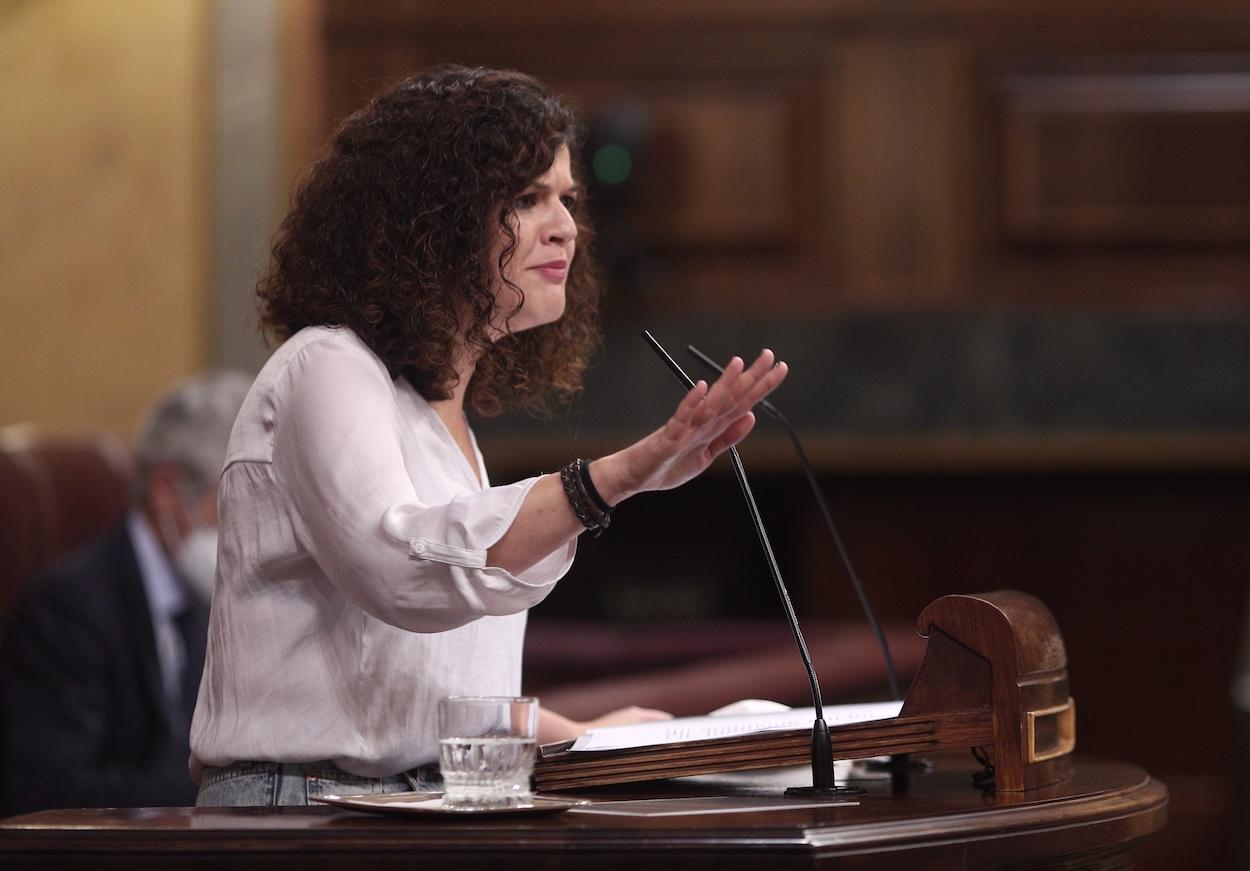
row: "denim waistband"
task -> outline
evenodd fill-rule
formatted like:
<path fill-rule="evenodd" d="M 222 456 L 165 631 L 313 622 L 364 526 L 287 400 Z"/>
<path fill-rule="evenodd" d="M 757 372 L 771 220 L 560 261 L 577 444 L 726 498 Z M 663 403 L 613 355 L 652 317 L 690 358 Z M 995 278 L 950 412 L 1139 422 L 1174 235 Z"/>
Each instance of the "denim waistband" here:
<path fill-rule="evenodd" d="M 204 781 L 212 777 L 227 774 L 274 773 L 286 776 L 326 776 L 347 780 L 376 781 L 381 780 L 404 779 L 408 772 L 400 772 L 396 774 L 377 777 L 352 773 L 340 768 L 332 760 L 325 759 L 316 761 L 298 762 L 242 761 L 222 767 L 205 767 Z M 410 770 L 415 773 L 437 772 L 438 766 L 436 762 Z"/>
<path fill-rule="evenodd" d="M 244 761 L 221 767 L 209 767 L 204 772 L 197 801 L 198 806 L 270 806 L 307 805 L 310 799 L 332 794 L 350 795 L 413 791 L 424 792 L 441 790 L 442 785 L 436 762 L 390 776 L 372 777 L 344 771 L 328 759 L 308 762 L 292 762 Z"/>

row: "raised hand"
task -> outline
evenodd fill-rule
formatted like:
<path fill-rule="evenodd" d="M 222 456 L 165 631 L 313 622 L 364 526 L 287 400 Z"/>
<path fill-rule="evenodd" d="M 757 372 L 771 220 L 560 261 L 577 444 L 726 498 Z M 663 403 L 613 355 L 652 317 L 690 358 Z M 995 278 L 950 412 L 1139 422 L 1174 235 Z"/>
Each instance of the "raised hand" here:
<path fill-rule="evenodd" d="M 749 433 L 755 423 L 752 407 L 779 386 L 789 370 L 784 362 L 776 363 L 773 353 L 766 348 L 747 369 L 741 357 L 734 357 L 711 388 L 702 380 L 683 398 L 672 417 L 658 430 L 620 452 L 592 465 L 591 472 L 596 480 L 604 478 L 602 489 L 621 499 L 640 492 L 675 488 L 701 473 L 718 456 Z"/>
<path fill-rule="evenodd" d="M 601 497 L 611 506 L 636 493 L 674 488 L 701 473 L 718 456 L 749 433 L 755 422 L 751 408 L 780 385 L 788 373 L 786 363 L 775 363 L 772 351 L 764 350 L 748 369 L 740 358 L 734 357 L 711 388 L 702 380 L 681 400 L 671 418 L 658 430 L 622 450 L 591 462 L 589 472 Z M 488 550 L 487 563 L 515 573 L 527 569 L 581 532 L 584 528 L 564 493 L 559 474 L 547 474 L 534 485 L 506 533 Z"/>

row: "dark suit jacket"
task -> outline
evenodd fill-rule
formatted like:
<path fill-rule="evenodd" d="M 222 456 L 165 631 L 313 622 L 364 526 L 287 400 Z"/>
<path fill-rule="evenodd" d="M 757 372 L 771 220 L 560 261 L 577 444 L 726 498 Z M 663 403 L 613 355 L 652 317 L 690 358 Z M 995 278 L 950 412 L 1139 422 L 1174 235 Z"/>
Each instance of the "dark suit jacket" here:
<path fill-rule="evenodd" d="M 192 805 L 197 791 L 188 773 L 188 740 L 184 729 L 175 728 L 162 686 L 154 633 L 140 569 L 124 523 L 79 553 L 30 580 L 0 643 L 0 815 L 54 807 L 154 806 Z M 197 604 L 187 662 L 197 676 L 202 666 L 208 608 Z"/>

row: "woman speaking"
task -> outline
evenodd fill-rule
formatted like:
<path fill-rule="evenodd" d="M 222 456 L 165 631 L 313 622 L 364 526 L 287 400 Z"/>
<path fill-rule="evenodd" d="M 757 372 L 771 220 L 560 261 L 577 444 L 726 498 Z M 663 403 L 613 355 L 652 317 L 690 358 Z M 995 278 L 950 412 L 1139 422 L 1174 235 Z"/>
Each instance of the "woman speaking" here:
<path fill-rule="evenodd" d="M 191 734 L 193 773 L 200 777 L 199 805 L 299 805 L 324 792 L 385 792 L 436 785 L 436 701 L 447 695 L 517 695 L 527 609 L 542 601 L 571 565 L 579 533 L 608 527 L 614 506 L 636 493 L 674 488 L 701 472 L 754 426 L 751 407 L 782 382 L 787 369 L 766 350 L 748 367 L 736 357 L 712 386 L 699 382 L 658 430 L 615 453 L 505 486 L 491 486 L 464 412 L 493 415 L 507 403 L 532 408 L 577 393 L 596 336 L 597 290 L 576 168 L 578 130 L 572 112 L 534 79 L 520 73 L 443 66 L 394 85 L 343 123 L 296 193 L 258 290 L 264 328 L 280 345 L 257 377 L 234 426 L 219 491 L 220 543 L 206 662 Z M 570 738 L 587 726 L 543 711 L 539 740 Z M 659 713 L 626 708 L 601 723 L 646 719 Z"/>

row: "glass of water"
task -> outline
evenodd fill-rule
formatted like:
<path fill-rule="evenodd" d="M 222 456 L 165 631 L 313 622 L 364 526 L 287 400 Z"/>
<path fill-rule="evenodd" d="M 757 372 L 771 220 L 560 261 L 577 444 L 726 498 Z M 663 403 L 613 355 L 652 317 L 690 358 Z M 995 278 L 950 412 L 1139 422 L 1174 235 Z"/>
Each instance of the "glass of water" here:
<path fill-rule="evenodd" d="M 536 750 L 538 702 L 537 698 L 460 696 L 441 699 L 438 706 L 440 767 L 445 789 L 444 802 L 447 806 L 461 808 L 494 808 L 513 807 L 527 803 L 532 798 L 530 782 Z"/>

